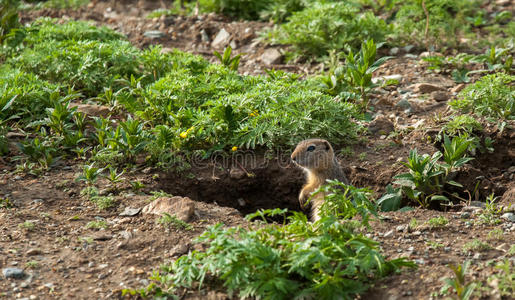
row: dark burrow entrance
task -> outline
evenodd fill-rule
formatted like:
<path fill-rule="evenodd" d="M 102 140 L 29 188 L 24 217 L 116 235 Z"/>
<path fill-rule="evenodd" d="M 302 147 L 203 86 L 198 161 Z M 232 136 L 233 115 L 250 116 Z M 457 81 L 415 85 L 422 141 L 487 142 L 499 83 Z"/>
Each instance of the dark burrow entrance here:
<path fill-rule="evenodd" d="M 280 159 L 276 158 L 268 159 L 263 155 L 249 159 L 242 159 L 234 156 L 228 159 L 219 159 L 202 162 L 202 167 L 194 166 L 189 170 L 182 173 L 170 173 L 160 176 L 159 189 L 174 195 L 186 196 L 196 201 L 215 203 L 221 206 L 232 207 L 237 209 L 244 215 L 263 209 L 285 208 L 297 211 L 301 210 L 298 200 L 298 194 L 304 182 L 304 174 L 300 169 L 291 164 L 286 158 Z"/>

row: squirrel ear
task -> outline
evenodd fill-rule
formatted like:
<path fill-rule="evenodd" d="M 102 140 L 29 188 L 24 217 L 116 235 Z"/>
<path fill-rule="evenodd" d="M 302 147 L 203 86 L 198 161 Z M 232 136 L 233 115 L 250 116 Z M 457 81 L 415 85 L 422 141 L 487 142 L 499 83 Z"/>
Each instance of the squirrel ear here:
<path fill-rule="evenodd" d="M 324 143 L 326 150 L 332 149 L 331 148 L 331 146 L 328 141 L 324 141 Z"/>

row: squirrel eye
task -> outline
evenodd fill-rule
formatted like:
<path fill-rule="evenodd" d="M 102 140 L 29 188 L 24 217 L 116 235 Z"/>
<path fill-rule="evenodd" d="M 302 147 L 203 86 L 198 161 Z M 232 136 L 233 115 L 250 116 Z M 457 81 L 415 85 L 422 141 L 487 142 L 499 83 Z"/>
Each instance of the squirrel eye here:
<path fill-rule="evenodd" d="M 310 145 L 307 149 L 308 152 L 311 152 L 315 150 L 315 146 L 314 145 Z"/>

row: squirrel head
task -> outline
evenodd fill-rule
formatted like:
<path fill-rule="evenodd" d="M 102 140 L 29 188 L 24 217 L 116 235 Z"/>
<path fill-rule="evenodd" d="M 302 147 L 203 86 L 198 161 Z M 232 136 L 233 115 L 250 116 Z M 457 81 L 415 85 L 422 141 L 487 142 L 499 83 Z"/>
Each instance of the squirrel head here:
<path fill-rule="evenodd" d="M 332 147 L 328 141 L 323 139 L 307 139 L 299 143 L 294 151 L 291 156 L 292 161 L 296 164 L 305 169 L 314 171 L 321 170 L 325 170 L 331 168 L 334 163 L 334 152 Z"/>

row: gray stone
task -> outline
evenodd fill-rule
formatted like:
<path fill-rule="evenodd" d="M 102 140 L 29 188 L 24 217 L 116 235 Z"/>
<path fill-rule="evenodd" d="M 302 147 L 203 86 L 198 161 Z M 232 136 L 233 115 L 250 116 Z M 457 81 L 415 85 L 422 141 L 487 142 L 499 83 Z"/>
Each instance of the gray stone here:
<path fill-rule="evenodd" d="M 409 101 L 405 99 L 402 99 L 398 101 L 395 105 L 396 107 L 407 110 L 407 109 L 411 109 L 411 105 Z"/>
<path fill-rule="evenodd" d="M 399 225 L 396 227 L 396 231 L 400 232 L 402 231 L 406 231 L 406 230 L 408 226 L 406 225 Z"/>
<path fill-rule="evenodd" d="M 139 214 L 141 210 L 141 208 L 137 208 L 125 207 L 124 211 L 118 215 L 121 216 L 135 216 Z"/>
<path fill-rule="evenodd" d="M 142 34 L 146 37 L 153 39 L 158 39 L 164 37 L 165 35 L 164 33 L 158 30 L 149 30 L 151 31 L 147 31 Z"/>
<path fill-rule="evenodd" d="M 469 212 L 462 212 L 460 215 L 461 218 L 464 219 L 469 219 L 471 217 L 471 213 Z"/>
<path fill-rule="evenodd" d="M 283 56 L 277 49 L 273 48 L 270 48 L 266 50 L 265 51 L 261 56 L 261 60 L 264 64 L 269 65 L 277 64 L 281 63 Z"/>
<path fill-rule="evenodd" d="M 202 29 L 201 32 L 200 31 L 202 41 L 206 43 L 209 43 L 210 41 L 209 37 L 206 31 L 204 30 L 206 29 Z"/>
<path fill-rule="evenodd" d="M 504 213 L 501 217 L 502 218 L 512 222 L 515 222 L 515 214 L 510 212 L 506 212 L 508 213 Z"/>
<path fill-rule="evenodd" d="M 3 276 L 6 278 L 11 278 L 20 279 L 24 277 L 26 275 L 22 269 L 16 268 L 6 268 L 2 269 Z"/>
<path fill-rule="evenodd" d="M 214 48 L 221 48 L 226 46 L 229 44 L 231 37 L 230 33 L 228 33 L 223 27 L 217 34 L 211 45 Z"/>
<path fill-rule="evenodd" d="M 391 48 L 389 52 L 390 55 L 395 56 L 399 54 L 399 48 L 397 47 L 393 47 L 395 48 Z"/>

